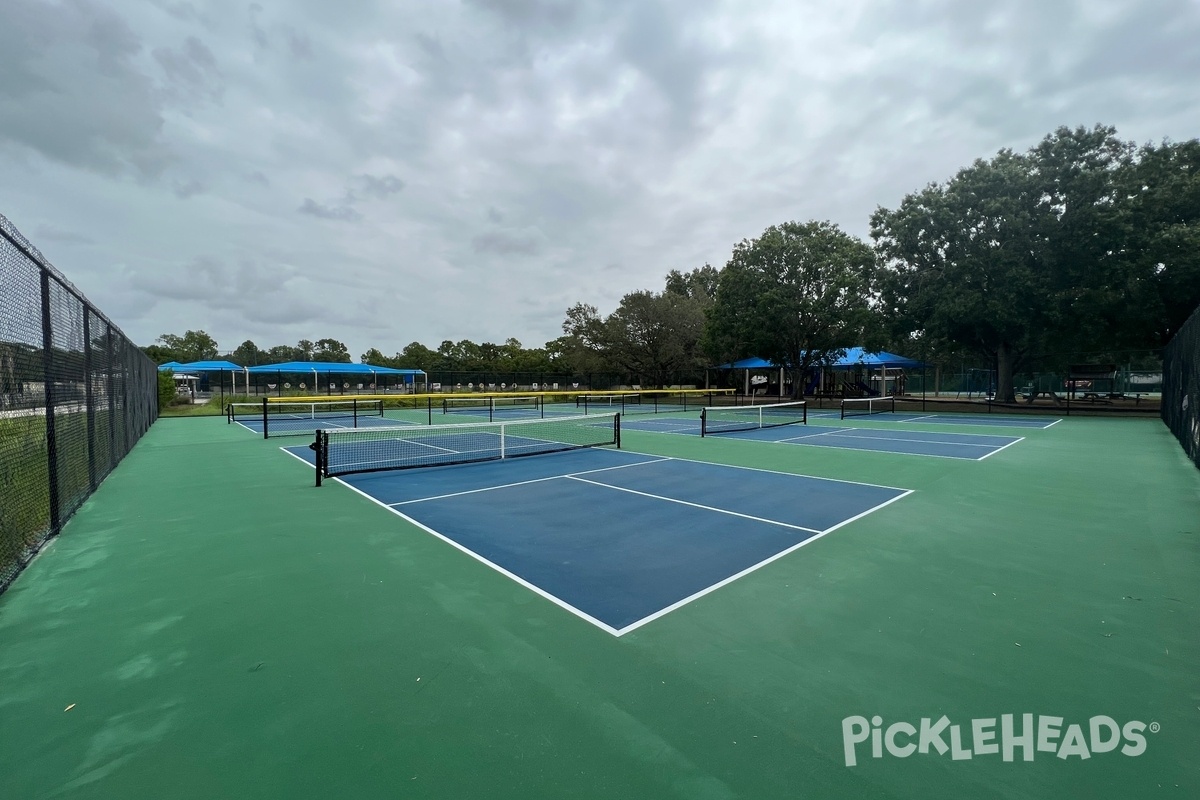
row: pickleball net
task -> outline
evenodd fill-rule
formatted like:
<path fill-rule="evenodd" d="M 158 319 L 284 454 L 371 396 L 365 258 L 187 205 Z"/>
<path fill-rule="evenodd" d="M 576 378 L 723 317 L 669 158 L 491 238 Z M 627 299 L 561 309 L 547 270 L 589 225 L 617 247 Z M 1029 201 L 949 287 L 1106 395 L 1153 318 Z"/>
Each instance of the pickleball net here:
<path fill-rule="evenodd" d="M 353 430 L 315 430 L 316 482 L 320 486 L 323 478 L 360 473 L 465 464 L 609 445 L 620 447 L 620 414 L 608 416 L 590 415 L 514 421 L 431 426 L 368 428 Z"/>
<path fill-rule="evenodd" d="M 634 406 L 640 407 L 642 403 L 642 395 L 638 393 L 613 393 L 611 394 L 586 394 L 576 396 L 575 401 L 577 409 L 583 414 L 600 414 L 631 411 Z"/>
<path fill-rule="evenodd" d="M 864 416 L 895 412 L 896 408 L 895 403 L 896 398 L 890 395 L 883 397 L 846 398 L 841 401 L 841 418 L 845 419 L 849 417 Z"/>
<path fill-rule="evenodd" d="M 701 436 L 796 424 L 807 424 L 807 403 L 803 401 L 752 406 L 718 406 L 703 408 L 701 414 Z"/>
<path fill-rule="evenodd" d="M 361 420 L 368 418 L 380 418 L 384 416 L 383 400 L 348 400 L 297 402 L 271 402 L 266 398 L 260 403 L 229 403 L 227 409 L 227 423 L 254 423 L 262 426 L 264 437 L 311 433 L 316 426 L 313 422 L 325 422 L 341 427 L 356 428 Z"/>
<path fill-rule="evenodd" d="M 445 415 L 457 413 L 487 418 L 491 422 L 496 416 L 514 415 L 518 416 L 541 415 L 541 398 L 535 395 L 528 396 L 447 397 L 442 400 L 442 410 Z"/>

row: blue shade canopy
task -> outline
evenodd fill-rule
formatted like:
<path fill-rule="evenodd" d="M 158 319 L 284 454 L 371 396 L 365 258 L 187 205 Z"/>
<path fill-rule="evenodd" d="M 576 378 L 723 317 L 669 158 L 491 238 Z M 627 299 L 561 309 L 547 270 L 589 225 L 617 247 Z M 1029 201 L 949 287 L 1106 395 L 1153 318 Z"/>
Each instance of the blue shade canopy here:
<path fill-rule="evenodd" d="M 242 371 L 242 367 L 229 361 L 217 360 L 204 360 L 180 364 L 176 362 L 169 362 L 161 367 L 167 367 L 169 363 L 172 369 L 193 372 Z"/>
<path fill-rule="evenodd" d="M 715 369 L 773 369 L 778 368 L 778 365 L 758 357 L 749 357 L 737 361 L 716 366 Z"/>
<path fill-rule="evenodd" d="M 347 375 L 352 374 L 375 375 L 387 374 L 396 375 L 425 375 L 424 371 L 413 369 L 399 369 L 367 364 L 332 362 L 317 362 L 294 361 L 275 364 L 257 366 L 248 368 L 250 373 L 315 372 L 319 374 L 330 374 Z"/>
<path fill-rule="evenodd" d="M 871 353 L 860 347 L 845 348 L 844 354 L 830 365 L 834 368 L 847 368 L 857 366 L 901 368 L 919 368 L 923 366 L 923 362 L 883 351 Z M 758 357 L 752 357 L 716 366 L 715 369 L 776 369 L 781 366 Z"/>
<path fill-rule="evenodd" d="M 158 371 L 175 370 L 184 366 L 178 361 L 169 361 L 158 366 Z"/>
<path fill-rule="evenodd" d="M 860 347 L 847 348 L 844 355 L 834 363 L 833 367 L 849 367 L 861 365 L 875 367 L 902 368 L 919 368 L 924 366 L 923 362 L 883 351 L 868 353 Z"/>

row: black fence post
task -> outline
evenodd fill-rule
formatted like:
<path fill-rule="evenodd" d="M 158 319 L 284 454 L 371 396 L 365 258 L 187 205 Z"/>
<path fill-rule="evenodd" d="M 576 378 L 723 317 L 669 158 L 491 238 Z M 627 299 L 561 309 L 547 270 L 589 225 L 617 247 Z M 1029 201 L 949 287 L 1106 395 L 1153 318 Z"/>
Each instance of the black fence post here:
<path fill-rule="evenodd" d="M 84 349 L 84 363 L 85 397 L 87 432 L 89 488 L 94 492 L 98 484 L 95 455 L 96 443 L 95 420 L 95 405 L 92 376 L 92 345 L 90 327 L 91 310 L 84 305 L 83 333 Z"/>
<path fill-rule="evenodd" d="M 47 447 L 47 465 L 50 526 L 52 533 L 56 534 L 60 528 L 59 484 L 57 470 L 57 448 L 55 419 L 53 335 L 51 320 L 50 274 L 43 267 L 40 272 L 42 338 L 43 352 L 43 393 L 45 408 L 45 428 Z"/>

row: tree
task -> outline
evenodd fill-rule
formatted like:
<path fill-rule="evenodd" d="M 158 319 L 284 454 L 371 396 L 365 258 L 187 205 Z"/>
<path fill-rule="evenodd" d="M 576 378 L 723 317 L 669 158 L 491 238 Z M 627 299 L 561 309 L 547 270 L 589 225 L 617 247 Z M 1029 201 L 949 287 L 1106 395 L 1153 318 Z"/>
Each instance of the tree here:
<path fill-rule="evenodd" d="M 617 309 L 603 324 L 603 346 L 606 356 L 624 370 L 638 376 L 641 382 L 657 386 L 665 385 L 672 374 L 693 371 L 702 366 L 699 343 L 704 327 L 704 311 L 701 302 L 689 296 L 667 292 L 656 294 L 645 290 L 624 295 Z"/>
<path fill-rule="evenodd" d="M 325 362 L 348 363 L 352 361 L 348 348 L 344 343 L 330 338 L 318 339 L 311 349 L 311 356 L 309 360 Z M 300 343 L 302 347 L 308 341 L 304 340 Z"/>
<path fill-rule="evenodd" d="M 1130 264 L 1125 282 L 1124 322 L 1137 324 L 1136 330 L 1129 332 L 1131 346 L 1161 347 L 1169 341 L 1200 303 L 1200 141 L 1194 139 L 1187 142 L 1145 146 L 1138 151 L 1136 163 L 1122 178 L 1121 192 L 1130 198 L 1131 209 L 1128 229 L 1132 232 L 1133 240 L 1127 250 Z"/>
<path fill-rule="evenodd" d="M 176 388 L 173 371 L 168 370 L 157 372 L 157 393 L 158 407 L 160 411 L 165 408 L 173 404 L 176 398 Z"/>
<path fill-rule="evenodd" d="M 1016 363 L 1040 345 L 1057 305 L 1048 276 L 1035 259 L 1037 236 L 1033 225 L 1040 196 L 1025 158 L 1006 150 L 989 162 L 978 160 L 944 185 L 932 184 L 920 193 L 907 196 L 896 211 L 877 210 L 870 220 L 878 251 L 888 264 L 882 284 L 885 309 L 904 326 L 936 340 L 955 342 L 980 352 L 996 364 L 999 399 L 1013 400 L 1012 376 Z"/>
<path fill-rule="evenodd" d="M 297 348 L 285 345 L 279 345 L 270 348 L 265 354 L 264 363 L 273 364 L 307 360 L 305 353 Z"/>
<path fill-rule="evenodd" d="M 864 342 L 869 329 L 873 332 L 871 298 L 875 256 L 868 245 L 828 222 L 789 223 L 770 227 L 757 240 L 744 240 L 737 245 L 726 267 L 721 271 L 715 299 L 708 311 L 705 332 L 706 349 L 721 359 L 757 355 L 782 365 L 792 373 L 793 397 L 802 396 L 805 376 L 812 366 L 833 361 L 845 348 Z"/>
<path fill-rule="evenodd" d="M 141 348 L 146 355 L 158 364 L 162 364 L 171 361 L 178 361 L 175 351 L 168 347 L 158 344 L 152 344 Z"/>
<path fill-rule="evenodd" d="M 215 359 L 218 353 L 217 342 L 203 330 L 195 331 L 189 330 L 182 336 L 171 334 L 162 334 L 157 340 L 165 349 L 171 352 L 174 360 L 184 363 Z"/>
<path fill-rule="evenodd" d="M 720 271 L 708 264 L 687 273 L 683 273 L 677 270 L 671 270 L 666 277 L 665 293 L 693 298 L 706 304 L 715 298 L 720 276 Z"/>
<path fill-rule="evenodd" d="M 434 369 L 438 356 L 437 352 L 415 341 L 408 344 L 396 357 L 393 365 L 397 368 L 416 369 L 428 372 Z"/>
<path fill-rule="evenodd" d="M 268 363 L 265 352 L 260 350 L 254 342 L 250 340 L 246 340 L 235 349 L 229 356 L 229 360 L 241 366 L 255 366 L 259 364 Z"/>
<path fill-rule="evenodd" d="M 385 356 L 381 351 L 376 348 L 371 348 L 360 356 L 360 362 L 366 364 L 377 366 L 396 368 L 395 362 L 395 358 Z"/>
<path fill-rule="evenodd" d="M 970 349 L 987 357 L 996 368 L 999 400 L 1014 401 L 1013 372 L 1031 353 L 1047 355 L 1042 368 L 1063 369 L 1075 352 L 1104 353 L 1124 348 L 1160 346 L 1200 298 L 1200 143 L 1138 148 L 1117 138 L 1114 128 L 1058 128 L 1023 155 L 1005 150 L 989 161 L 979 160 L 944 184 L 933 184 L 905 198 L 897 210 L 878 209 L 872 217 L 872 234 L 885 264 L 884 302 L 898 332 L 915 336 L 927 343 Z"/>
<path fill-rule="evenodd" d="M 547 343 L 546 349 L 553 363 L 565 371 L 580 375 L 606 371 L 611 367 L 606 355 L 607 341 L 604 329 L 604 323 L 596 307 L 588 304 L 578 303 L 567 310 L 562 327 L 564 336 Z"/>

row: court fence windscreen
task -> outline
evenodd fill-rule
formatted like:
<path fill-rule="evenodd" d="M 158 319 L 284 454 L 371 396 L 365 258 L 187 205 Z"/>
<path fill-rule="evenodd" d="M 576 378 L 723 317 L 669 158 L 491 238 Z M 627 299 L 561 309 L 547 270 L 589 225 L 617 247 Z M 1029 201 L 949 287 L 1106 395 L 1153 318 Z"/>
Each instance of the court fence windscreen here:
<path fill-rule="evenodd" d="M 320 486 L 323 478 L 359 473 L 464 464 L 608 445 L 620 446 L 620 414 L 609 416 L 575 416 L 509 422 L 332 430 L 316 430 L 312 447 L 315 451 L 316 485 Z"/>
<path fill-rule="evenodd" d="M 6 217 L 0 215 L 0 368 L 0 593 L 6 589 L 47 540 L 56 534 L 157 418 L 157 371 L 153 362 L 49 263 Z"/>
<path fill-rule="evenodd" d="M 1184 450 L 1200 469 L 1200 306 L 1169 342 L 1164 352 L 1161 412 L 1163 420 L 1179 441 Z"/>

